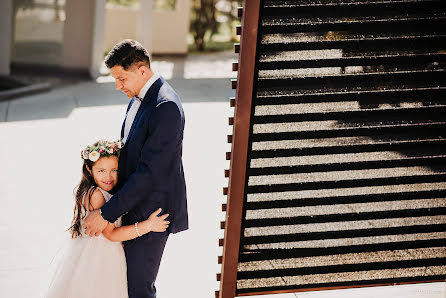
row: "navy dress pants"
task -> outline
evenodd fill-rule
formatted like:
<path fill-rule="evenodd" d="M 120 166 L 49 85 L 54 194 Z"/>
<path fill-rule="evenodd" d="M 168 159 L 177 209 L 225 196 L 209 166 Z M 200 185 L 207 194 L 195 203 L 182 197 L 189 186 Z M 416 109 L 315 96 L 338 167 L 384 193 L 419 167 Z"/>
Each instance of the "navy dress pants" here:
<path fill-rule="evenodd" d="M 155 281 L 158 273 L 159 267 L 165 246 L 169 233 L 167 232 L 161 233 L 155 232 L 151 232 L 136 239 L 124 242 L 124 248 L 127 264 L 127 274 L 129 298 L 156 298 L 156 294 Z"/>

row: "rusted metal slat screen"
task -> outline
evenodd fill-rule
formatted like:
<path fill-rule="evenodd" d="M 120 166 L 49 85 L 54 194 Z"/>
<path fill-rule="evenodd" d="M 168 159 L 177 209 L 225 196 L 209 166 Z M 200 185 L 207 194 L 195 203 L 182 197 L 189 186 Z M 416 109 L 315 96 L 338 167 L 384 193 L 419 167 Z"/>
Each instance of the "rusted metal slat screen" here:
<path fill-rule="evenodd" d="M 446 90 L 446 11 L 444 1 L 438 0 L 317 0 L 266 0 L 261 2 L 256 60 L 250 136 L 248 145 L 246 179 L 238 261 L 236 294 L 243 295 L 271 292 L 444 280 L 446 272 Z"/>

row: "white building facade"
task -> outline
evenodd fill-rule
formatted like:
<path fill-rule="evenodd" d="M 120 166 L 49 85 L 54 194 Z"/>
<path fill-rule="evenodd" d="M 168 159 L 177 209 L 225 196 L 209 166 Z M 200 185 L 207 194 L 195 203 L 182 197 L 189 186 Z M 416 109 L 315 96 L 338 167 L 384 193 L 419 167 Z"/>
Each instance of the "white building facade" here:
<path fill-rule="evenodd" d="M 154 0 L 140 0 L 138 5 L 131 7 L 114 7 L 106 4 L 106 0 L 1 0 L 0 5 L 0 37 L 2 41 L 0 45 L 0 75 L 9 75 L 11 64 L 51 68 L 81 72 L 87 72 L 93 77 L 98 76 L 104 54 L 116 43 L 125 38 L 131 38 L 140 41 L 151 53 L 160 54 L 187 54 L 187 35 L 189 31 L 190 0 L 182 0 L 170 1 L 172 7 L 168 10 L 160 10 L 154 9 Z"/>

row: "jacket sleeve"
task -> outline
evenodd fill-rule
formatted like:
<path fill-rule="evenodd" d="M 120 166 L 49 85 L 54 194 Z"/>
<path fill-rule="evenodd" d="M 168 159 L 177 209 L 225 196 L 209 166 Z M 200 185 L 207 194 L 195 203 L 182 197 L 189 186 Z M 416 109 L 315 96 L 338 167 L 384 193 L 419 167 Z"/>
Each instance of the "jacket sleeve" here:
<path fill-rule="evenodd" d="M 103 218 L 110 222 L 115 222 L 117 218 L 126 213 L 147 197 L 147 193 L 154 191 L 166 191 L 168 187 L 163 177 L 168 177 L 170 170 L 169 165 L 175 157 L 178 148 L 181 144 L 183 125 L 183 121 L 178 106 L 173 102 L 167 101 L 158 105 L 151 114 L 150 125 L 151 132 L 144 143 L 140 157 L 137 164 L 136 171 L 130 175 L 127 181 L 122 187 L 101 209 Z"/>

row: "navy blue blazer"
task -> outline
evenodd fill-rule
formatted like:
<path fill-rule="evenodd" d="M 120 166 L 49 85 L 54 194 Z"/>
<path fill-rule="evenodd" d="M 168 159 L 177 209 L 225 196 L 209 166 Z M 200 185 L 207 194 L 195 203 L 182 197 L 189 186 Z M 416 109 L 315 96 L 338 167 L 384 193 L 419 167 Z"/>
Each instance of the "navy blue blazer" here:
<path fill-rule="evenodd" d="M 130 225 L 145 220 L 154 211 L 159 208 L 163 209 L 162 214 L 169 213 L 169 232 L 174 233 L 188 229 L 188 220 L 185 181 L 182 160 L 182 144 L 185 119 L 180 99 L 173 89 L 163 78 L 159 78 L 148 90 L 139 108 L 129 133 L 127 140 L 120 153 L 118 169 L 118 190 L 112 197 L 101 209 L 103 218 L 110 222 L 114 222 L 118 217 L 122 216 L 122 225 Z"/>

